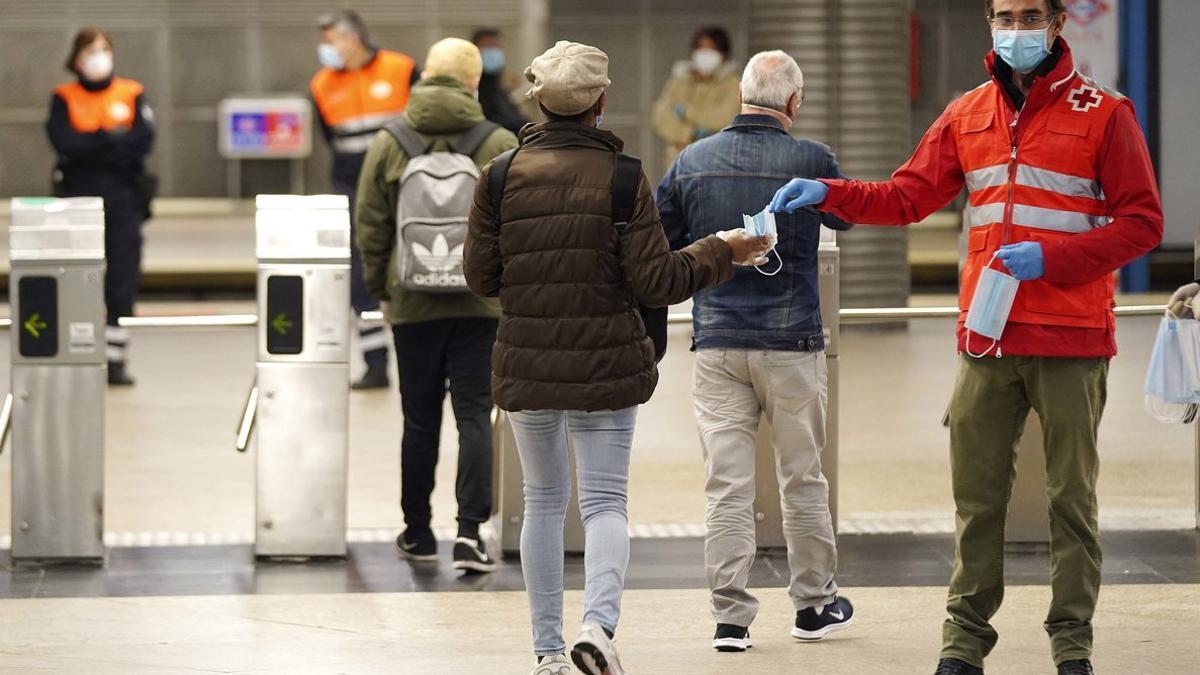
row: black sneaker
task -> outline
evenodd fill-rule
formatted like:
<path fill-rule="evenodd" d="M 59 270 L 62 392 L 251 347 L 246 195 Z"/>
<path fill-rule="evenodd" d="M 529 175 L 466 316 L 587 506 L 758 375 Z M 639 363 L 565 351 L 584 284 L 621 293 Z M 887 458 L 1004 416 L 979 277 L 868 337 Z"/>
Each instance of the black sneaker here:
<path fill-rule="evenodd" d="M 456 538 L 453 554 L 453 569 L 477 573 L 485 573 L 492 572 L 496 567 L 496 562 L 487 554 L 482 540 L 466 538 L 461 536 Z"/>
<path fill-rule="evenodd" d="M 941 658 L 934 675 L 984 675 L 983 669 L 955 658 Z"/>
<path fill-rule="evenodd" d="M 1058 675 L 1094 675 L 1094 670 L 1090 660 L 1084 659 L 1082 660 L 1072 660 L 1063 662 L 1057 666 L 1057 671 Z"/>
<path fill-rule="evenodd" d="M 816 641 L 822 639 L 831 633 L 844 630 L 852 625 L 854 612 L 853 607 L 849 600 L 843 597 L 836 597 L 833 602 L 820 608 L 808 608 L 797 612 L 795 626 L 792 631 L 792 637 L 806 641 Z"/>
<path fill-rule="evenodd" d="M 128 374 L 125 362 L 108 362 L 107 379 L 109 386 L 134 386 L 135 380 Z"/>
<path fill-rule="evenodd" d="M 390 381 L 386 364 L 382 365 L 373 365 L 369 366 L 361 379 L 351 385 L 351 389 L 356 390 L 362 390 L 385 389 L 390 387 Z"/>
<path fill-rule="evenodd" d="M 397 545 L 402 555 L 411 561 L 428 562 L 437 560 L 437 542 L 432 532 L 413 533 L 409 530 L 405 530 L 397 538 Z"/>
<path fill-rule="evenodd" d="M 744 652 L 753 646 L 749 634 L 749 629 L 731 624 L 719 623 L 714 634 L 713 647 L 717 652 Z"/>

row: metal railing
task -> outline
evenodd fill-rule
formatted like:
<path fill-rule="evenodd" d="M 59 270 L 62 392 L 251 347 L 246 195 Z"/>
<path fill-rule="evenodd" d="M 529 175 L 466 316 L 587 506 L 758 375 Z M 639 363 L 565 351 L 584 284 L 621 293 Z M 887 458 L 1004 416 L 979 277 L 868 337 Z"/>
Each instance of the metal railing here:
<path fill-rule="evenodd" d="M 256 314 L 230 314 L 226 315 L 197 315 L 134 317 L 122 317 L 118 324 L 124 328 L 181 329 L 207 328 L 256 327 L 259 320 Z M 912 307 L 908 308 L 865 308 L 840 310 L 839 319 L 844 324 L 891 322 L 916 319 L 954 318 L 960 315 L 958 307 Z M 1166 307 L 1162 305 L 1127 305 L 1114 308 L 1115 315 L 1119 317 L 1142 317 L 1162 315 Z M 366 311 L 359 316 L 363 321 L 371 323 L 383 323 L 383 317 L 381 311 Z M 669 314 L 668 321 L 672 324 L 686 324 L 692 321 L 691 313 L 676 313 Z M 12 325 L 11 317 L 0 318 L 0 330 L 11 329 Z"/>

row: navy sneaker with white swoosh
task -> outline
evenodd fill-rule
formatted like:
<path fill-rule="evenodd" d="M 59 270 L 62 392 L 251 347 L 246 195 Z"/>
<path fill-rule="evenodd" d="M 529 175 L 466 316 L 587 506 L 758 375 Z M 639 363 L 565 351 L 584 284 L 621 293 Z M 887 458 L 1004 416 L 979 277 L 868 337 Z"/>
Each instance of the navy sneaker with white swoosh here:
<path fill-rule="evenodd" d="M 851 626 L 853 622 L 854 612 L 853 606 L 849 600 L 843 597 L 835 597 L 834 601 L 822 607 L 808 608 L 797 612 L 795 626 L 792 631 L 792 636 L 803 641 L 815 641 L 820 640 L 832 633 L 843 630 Z"/>

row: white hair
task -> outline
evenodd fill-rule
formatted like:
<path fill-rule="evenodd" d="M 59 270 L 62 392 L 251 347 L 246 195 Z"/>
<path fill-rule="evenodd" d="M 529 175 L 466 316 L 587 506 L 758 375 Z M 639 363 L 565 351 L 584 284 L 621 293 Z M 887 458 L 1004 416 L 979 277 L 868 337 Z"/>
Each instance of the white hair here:
<path fill-rule="evenodd" d="M 744 71 L 741 82 L 743 104 L 785 112 L 789 101 L 793 94 L 802 94 L 804 81 L 802 71 L 793 57 L 779 49 L 756 54 L 750 59 Z"/>

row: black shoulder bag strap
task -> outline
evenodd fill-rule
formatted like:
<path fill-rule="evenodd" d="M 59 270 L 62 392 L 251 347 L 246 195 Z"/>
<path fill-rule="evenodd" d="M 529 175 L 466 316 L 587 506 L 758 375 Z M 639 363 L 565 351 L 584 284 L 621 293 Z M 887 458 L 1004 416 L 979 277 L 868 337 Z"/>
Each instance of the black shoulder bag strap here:
<path fill-rule="evenodd" d="M 636 207 L 637 193 L 641 181 L 642 165 L 638 158 L 617 152 L 615 156 L 613 176 L 612 201 L 612 217 L 614 225 L 620 234 L 630 225 Z M 637 307 L 645 328 L 646 333 L 653 343 L 656 363 L 665 356 L 667 346 L 668 308 L 650 308 L 638 303 Z"/>
<path fill-rule="evenodd" d="M 488 170 L 487 185 L 489 200 L 491 202 L 497 227 L 501 222 L 501 206 L 506 184 L 506 177 L 513 160 L 521 147 L 517 147 L 500 154 L 492 162 Z"/>
<path fill-rule="evenodd" d="M 384 127 L 398 142 L 405 153 L 410 158 L 416 157 L 426 154 L 433 145 L 423 138 L 401 117 L 389 123 Z"/>

